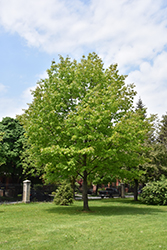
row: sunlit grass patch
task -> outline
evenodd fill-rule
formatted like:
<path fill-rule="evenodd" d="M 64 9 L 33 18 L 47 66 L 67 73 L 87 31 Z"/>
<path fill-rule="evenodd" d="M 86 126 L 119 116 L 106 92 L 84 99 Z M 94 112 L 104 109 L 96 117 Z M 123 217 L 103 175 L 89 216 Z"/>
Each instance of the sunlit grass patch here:
<path fill-rule="evenodd" d="M 33 203 L 27 204 L 5 205 L 0 205 L 0 243 L 1 249 L 83 249 L 87 250 L 92 249 L 115 249 L 119 250 L 126 249 L 167 249 L 167 207 L 155 206 L 149 206 L 134 202 L 129 199 L 107 199 L 103 200 L 89 201 L 91 211 L 86 213 L 82 211 L 82 201 L 75 201 L 72 206 L 56 206 L 51 203 Z"/>

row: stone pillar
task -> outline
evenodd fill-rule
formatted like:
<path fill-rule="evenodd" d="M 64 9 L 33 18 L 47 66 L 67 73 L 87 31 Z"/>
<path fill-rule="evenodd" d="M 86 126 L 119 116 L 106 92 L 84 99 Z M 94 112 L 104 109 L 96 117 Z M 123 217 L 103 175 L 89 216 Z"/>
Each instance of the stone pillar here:
<path fill-rule="evenodd" d="M 124 183 L 121 183 L 121 198 L 125 198 L 125 188 Z"/>
<path fill-rule="evenodd" d="M 30 180 L 27 180 L 23 181 L 23 200 L 21 200 L 25 203 L 29 203 L 30 201 L 30 189 L 31 181 Z"/>

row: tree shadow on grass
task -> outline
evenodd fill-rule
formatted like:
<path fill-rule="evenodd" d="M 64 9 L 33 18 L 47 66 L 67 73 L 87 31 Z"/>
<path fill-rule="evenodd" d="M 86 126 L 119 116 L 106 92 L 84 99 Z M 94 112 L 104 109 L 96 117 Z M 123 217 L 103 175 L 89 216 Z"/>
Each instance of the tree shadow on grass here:
<path fill-rule="evenodd" d="M 135 205 L 140 204 L 142 204 L 140 200 L 136 201 L 135 202 L 133 198 L 112 198 L 110 199 L 103 199 L 102 201 L 105 203 L 112 203 L 110 202 L 114 203 L 118 203 L 123 204 L 123 203 L 128 204 L 135 204 L 133 205 L 137 204 Z M 144 205 L 146 205 L 145 203 Z"/>
<path fill-rule="evenodd" d="M 86 211 L 86 212 L 81 209 L 83 209 L 82 205 L 83 201 L 77 201 L 78 205 L 75 202 L 75 205 L 67 206 L 56 206 L 46 210 L 48 213 L 65 214 L 71 215 L 71 216 L 75 215 L 79 215 L 108 216 L 132 215 L 140 215 L 151 214 L 151 215 L 164 212 L 160 207 L 156 206 L 150 206 L 142 204 L 139 201 L 137 202 L 127 199 L 106 199 L 104 200 L 89 202 L 90 211 Z M 97 207 L 96 205 L 97 202 Z"/>

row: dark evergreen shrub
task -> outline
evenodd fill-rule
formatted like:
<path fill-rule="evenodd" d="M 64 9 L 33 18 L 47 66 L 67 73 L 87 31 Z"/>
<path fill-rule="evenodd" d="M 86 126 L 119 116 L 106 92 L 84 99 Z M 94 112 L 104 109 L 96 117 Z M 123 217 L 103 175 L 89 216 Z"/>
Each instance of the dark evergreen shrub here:
<path fill-rule="evenodd" d="M 144 188 L 143 186 L 142 192 L 140 198 L 143 203 L 155 205 L 167 205 L 167 180 L 164 179 L 160 181 L 156 181 L 148 183 Z"/>
<path fill-rule="evenodd" d="M 69 184 L 65 182 L 63 182 L 58 188 L 55 193 L 54 191 L 52 194 L 54 194 L 54 203 L 57 205 L 65 205 L 72 204 L 73 202 L 73 191 L 70 184 Z"/>

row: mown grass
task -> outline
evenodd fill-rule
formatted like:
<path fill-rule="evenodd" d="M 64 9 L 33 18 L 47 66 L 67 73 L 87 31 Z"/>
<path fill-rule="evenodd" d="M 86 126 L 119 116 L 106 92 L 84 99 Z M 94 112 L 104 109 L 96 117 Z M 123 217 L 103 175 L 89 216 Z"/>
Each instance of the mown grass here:
<path fill-rule="evenodd" d="M 104 250 L 109 249 L 118 250 L 122 250 L 126 249 L 131 250 L 142 250 L 167 249 L 167 207 L 155 206 L 150 206 L 136 203 L 129 199 L 105 199 L 101 200 L 88 201 L 92 212 L 82 212 L 82 201 L 77 201 L 71 206 L 56 206 L 52 203 L 33 203 L 27 204 L 5 205 L 0 205 L 0 250 L 13 249 L 38 249 L 42 250 L 67 249 L 87 250 L 91 249 Z"/>

